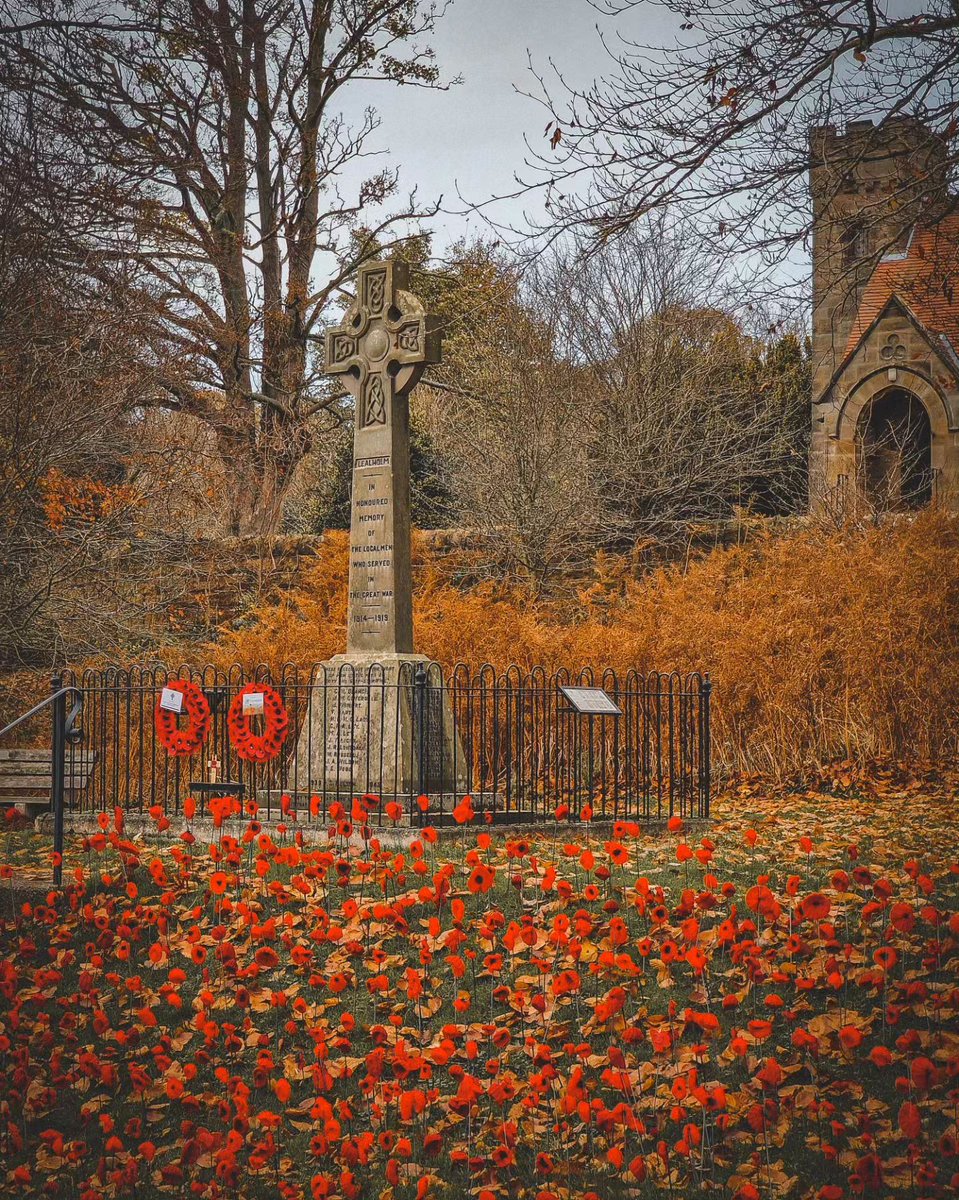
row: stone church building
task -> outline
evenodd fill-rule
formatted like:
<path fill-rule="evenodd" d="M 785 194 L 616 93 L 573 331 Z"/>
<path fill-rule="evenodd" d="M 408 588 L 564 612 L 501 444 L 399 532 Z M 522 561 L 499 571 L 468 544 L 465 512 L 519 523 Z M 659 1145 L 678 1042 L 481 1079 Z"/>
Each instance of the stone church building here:
<path fill-rule="evenodd" d="M 813 206 L 813 374 L 810 501 L 813 512 L 896 511 L 916 509 L 932 502 L 959 509 L 959 212 L 951 212 L 944 143 L 916 120 L 904 117 L 875 126 L 869 121 L 850 123 L 842 133 L 828 125 L 811 131 L 810 178 Z"/>

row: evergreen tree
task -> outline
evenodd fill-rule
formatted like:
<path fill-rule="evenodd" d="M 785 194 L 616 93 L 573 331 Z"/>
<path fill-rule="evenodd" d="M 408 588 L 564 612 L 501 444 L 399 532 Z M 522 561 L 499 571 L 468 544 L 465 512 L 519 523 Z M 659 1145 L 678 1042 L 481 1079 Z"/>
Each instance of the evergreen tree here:
<path fill-rule="evenodd" d="M 810 346 L 793 333 L 789 333 L 769 344 L 753 358 L 749 368 L 755 390 L 765 396 L 767 405 L 780 414 L 780 424 L 776 438 L 770 447 L 769 462 L 763 477 L 754 484 L 748 500 L 753 510 L 764 515 L 795 515 L 806 511 L 808 499 L 808 455 L 810 428 L 810 403 L 811 385 Z"/>

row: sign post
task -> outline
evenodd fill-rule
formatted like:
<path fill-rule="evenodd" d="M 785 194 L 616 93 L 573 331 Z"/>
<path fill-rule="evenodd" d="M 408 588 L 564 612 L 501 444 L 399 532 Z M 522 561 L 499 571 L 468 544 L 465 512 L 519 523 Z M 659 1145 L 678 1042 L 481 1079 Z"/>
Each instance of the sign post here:
<path fill-rule="evenodd" d="M 594 772 L 594 722 L 598 715 L 603 721 L 607 717 L 611 717 L 615 720 L 622 716 L 622 710 L 604 689 L 590 686 L 574 686 L 560 685 L 560 691 L 568 702 L 573 713 L 587 718 L 588 753 L 588 785 L 591 794 Z"/>

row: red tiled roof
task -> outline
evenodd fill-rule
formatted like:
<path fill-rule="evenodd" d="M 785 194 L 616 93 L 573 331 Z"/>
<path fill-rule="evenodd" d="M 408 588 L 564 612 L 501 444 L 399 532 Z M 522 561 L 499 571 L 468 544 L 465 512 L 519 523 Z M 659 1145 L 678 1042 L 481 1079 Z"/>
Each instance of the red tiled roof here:
<path fill-rule="evenodd" d="M 934 227 L 916 227 L 905 257 L 880 260 L 868 282 L 844 352 L 844 357 L 849 356 L 892 297 L 897 296 L 909 309 L 918 322 L 930 332 L 946 336 L 955 350 L 959 351 L 959 213 L 947 217 Z"/>

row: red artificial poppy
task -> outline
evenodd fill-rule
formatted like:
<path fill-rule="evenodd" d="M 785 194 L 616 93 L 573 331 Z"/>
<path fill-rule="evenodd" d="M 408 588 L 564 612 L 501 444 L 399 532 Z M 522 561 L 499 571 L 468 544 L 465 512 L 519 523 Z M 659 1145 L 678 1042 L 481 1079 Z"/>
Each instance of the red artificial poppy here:
<path fill-rule="evenodd" d="M 717 940 L 722 944 L 727 944 L 736 940 L 736 928 L 735 924 L 732 920 L 727 918 L 717 927 Z"/>
<path fill-rule="evenodd" d="M 883 1182 L 882 1162 L 876 1154 L 868 1154 L 859 1159 L 856 1163 L 855 1173 L 866 1191 L 873 1192 L 878 1192 Z"/>
<path fill-rule="evenodd" d="M 687 962 L 697 974 L 702 974 L 708 964 L 708 960 L 705 954 L 701 948 L 697 946 L 693 946 L 687 951 L 686 958 Z"/>
<path fill-rule="evenodd" d="M 802 916 L 810 920 L 823 921 L 829 916 L 831 909 L 831 904 L 828 898 L 821 893 L 811 893 L 802 900 L 800 907 Z"/>
<path fill-rule="evenodd" d="M 472 804 L 472 800 L 470 796 L 465 796 L 452 810 L 452 815 L 456 824 L 463 824 L 468 823 L 474 820 L 475 816 Z"/>
<path fill-rule="evenodd" d="M 884 1067 L 890 1065 L 892 1061 L 892 1055 L 888 1048 L 882 1045 L 873 1047 L 868 1056 L 877 1067 Z"/>
<path fill-rule="evenodd" d="M 749 888 L 746 894 L 746 903 L 750 910 L 756 912 L 762 911 L 764 907 L 773 902 L 775 898 L 768 886 L 761 884 L 757 884 Z"/>
<path fill-rule="evenodd" d="M 629 860 L 629 850 L 621 843 L 616 842 L 614 843 L 608 843 L 606 847 L 612 862 L 618 866 L 623 866 L 627 864 Z"/>
<path fill-rule="evenodd" d="M 473 868 L 468 880 L 468 889 L 475 894 L 483 894 L 488 893 L 495 883 L 495 873 L 484 864 L 479 864 Z"/>
<path fill-rule="evenodd" d="M 515 1161 L 515 1156 L 512 1150 L 505 1145 L 499 1144 L 494 1148 L 490 1157 L 496 1167 L 502 1169 L 512 1165 Z"/>
<path fill-rule="evenodd" d="M 905 1136 L 913 1140 L 918 1139 L 921 1133 L 922 1125 L 920 1111 L 916 1104 L 910 1101 L 906 1101 L 900 1106 L 898 1116 L 898 1126 Z"/>
<path fill-rule="evenodd" d="M 751 1035 L 757 1040 L 764 1040 L 771 1036 L 773 1032 L 773 1026 L 770 1021 L 761 1019 L 754 1019 L 749 1021 L 747 1027 Z"/>
<path fill-rule="evenodd" d="M 912 1081 L 917 1090 L 924 1093 L 929 1091 L 938 1082 L 938 1070 L 928 1057 L 920 1056 L 913 1061 L 910 1071 Z"/>

